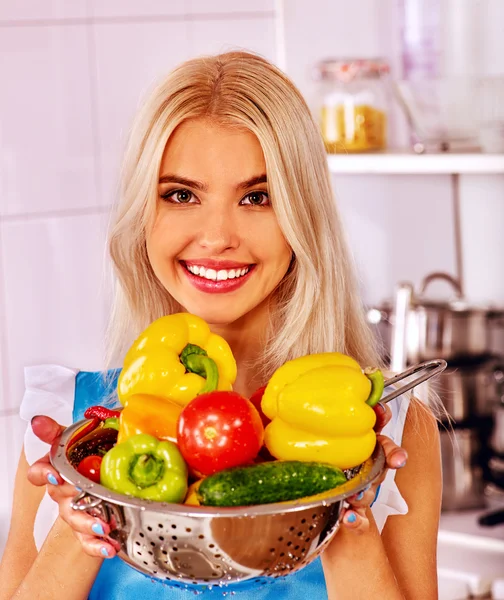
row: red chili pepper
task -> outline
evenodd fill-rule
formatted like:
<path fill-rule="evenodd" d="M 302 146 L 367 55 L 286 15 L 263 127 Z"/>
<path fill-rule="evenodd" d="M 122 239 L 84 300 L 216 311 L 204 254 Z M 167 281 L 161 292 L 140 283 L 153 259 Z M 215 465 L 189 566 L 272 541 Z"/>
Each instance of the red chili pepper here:
<path fill-rule="evenodd" d="M 70 443 L 73 445 L 80 440 L 91 431 L 95 429 L 100 423 L 100 419 L 96 417 L 92 419 L 92 421 L 87 424 L 75 434 Z"/>
<path fill-rule="evenodd" d="M 92 406 L 87 409 L 84 414 L 84 418 L 97 418 L 102 421 L 104 421 L 109 418 L 114 417 L 120 417 L 120 411 L 112 410 L 102 406 Z"/>

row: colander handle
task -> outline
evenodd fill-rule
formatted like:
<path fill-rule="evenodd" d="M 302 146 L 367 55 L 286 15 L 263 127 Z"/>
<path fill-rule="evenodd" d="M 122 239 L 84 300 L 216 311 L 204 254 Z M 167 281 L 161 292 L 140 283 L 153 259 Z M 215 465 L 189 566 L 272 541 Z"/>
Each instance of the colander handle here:
<path fill-rule="evenodd" d="M 440 359 L 430 360 L 413 366 L 393 377 L 385 381 L 385 387 L 391 386 L 417 373 L 424 373 L 411 381 L 399 387 L 392 392 L 383 397 L 380 401 L 382 403 L 386 403 L 395 398 L 410 390 L 434 376 L 439 374 L 445 370 L 447 366 L 447 361 Z"/>
<path fill-rule="evenodd" d="M 103 520 L 107 523 L 110 521 L 111 513 L 107 504 L 102 499 L 90 495 L 86 492 L 82 491 L 70 501 L 70 505 L 73 510 L 80 511 L 86 511 L 91 515 L 99 518 Z"/>

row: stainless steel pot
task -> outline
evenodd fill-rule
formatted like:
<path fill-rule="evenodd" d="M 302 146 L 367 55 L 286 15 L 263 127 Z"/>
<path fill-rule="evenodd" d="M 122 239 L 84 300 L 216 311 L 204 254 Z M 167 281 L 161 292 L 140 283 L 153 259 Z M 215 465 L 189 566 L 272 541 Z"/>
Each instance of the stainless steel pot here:
<path fill-rule="evenodd" d="M 444 430 L 440 431 L 443 478 L 442 509 L 449 511 L 481 508 L 485 506 L 482 469 L 479 463 L 480 449 L 480 444 L 477 430 L 471 429 L 457 429 L 450 431 Z"/>
<path fill-rule="evenodd" d="M 425 361 L 438 357 L 451 361 L 484 355 L 488 352 L 491 345 L 491 324 L 501 324 L 504 320 L 504 309 L 471 306 L 464 302 L 460 285 L 454 278 L 445 273 L 432 273 L 423 280 L 419 294 L 414 294 L 413 286 L 409 283 L 400 283 L 397 288 L 394 301 L 368 311 L 368 321 L 376 326 L 379 322 L 392 324 L 390 358 L 392 371 L 402 371 L 407 364 Z M 445 301 L 429 299 L 426 295 L 427 287 L 436 280 L 448 282 L 455 292 L 455 300 Z"/>
<path fill-rule="evenodd" d="M 491 417 L 494 413 L 496 403 L 504 394 L 504 366 L 499 359 L 489 359 L 481 364 L 474 366 L 465 366 L 461 368 L 449 367 L 434 380 L 430 380 L 426 384 L 439 398 L 449 415 L 458 423 L 474 417 Z M 504 405 L 501 430 L 504 436 Z"/>

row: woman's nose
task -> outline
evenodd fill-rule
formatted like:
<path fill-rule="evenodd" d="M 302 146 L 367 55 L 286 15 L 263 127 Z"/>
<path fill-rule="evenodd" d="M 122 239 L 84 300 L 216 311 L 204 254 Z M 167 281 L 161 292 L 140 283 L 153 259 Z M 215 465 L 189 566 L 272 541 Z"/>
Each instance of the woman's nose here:
<path fill-rule="evenodd" d="M 203 219 L 199 237 L 199 245 L 213 253 L 220 253 L 229 248 L 237 248 L 239 244 L 239 233 L 237 230 L 236 224 L 230 212 L 226 210 L 213 210 L 207 212 Z"/>

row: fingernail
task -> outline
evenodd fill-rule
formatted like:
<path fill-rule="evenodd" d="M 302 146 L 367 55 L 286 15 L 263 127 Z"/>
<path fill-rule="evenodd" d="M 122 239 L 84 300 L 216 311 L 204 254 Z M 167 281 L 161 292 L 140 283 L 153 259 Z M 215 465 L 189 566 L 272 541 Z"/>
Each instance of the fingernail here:
<path fill-rule="evenodd" d="M 356 500 L 361 501 L 364 496 L 364 490 L 363 490 L 356 496 Z"/>
<path fill-rule="evenodd" d="M 103 536 L 104 534 L 104 530 L 101 524 L 97 522 L 93 524 L 91 529 L 96 535 Z"/>
<path fill-rule="evenodd" d="M 353 523 L 356 521 L 356 517 L 355 513 L 351 512 L 348 515 L 347 513 L 346 521 L 349 523 Z"/>
<path fill-rule="evenodd" d="M 111 556 L 110 555 L 107 548 L 102 546 L 101 551 L 102 556 L 107 557 Z"/>
<path fill-rule="evenodd" d="M 406 465 L 407 461 L 406 459 L 395 467 L 398 469 L 402 468 Z"/>
<path fill-rule="evenodd" d="M 36 415 L 32 417 L 30 421 L 30 425 L 32 426 L 34 422 L 34 420 L 38 418 L 39 416 L 40 415 Z"/>
<path fill-rule="evenodd" d="M 55 476 L 51 473 L 48 473 L 46 477 L 48 482 L 53 485 L 59 485 L 59 483 Z"/>
<path fill-rule="evenodd" d="M 82 488 L 81 488 L 77 486 L 75 486 L 75 488 L 78 492 L 82 492 Z"/>

